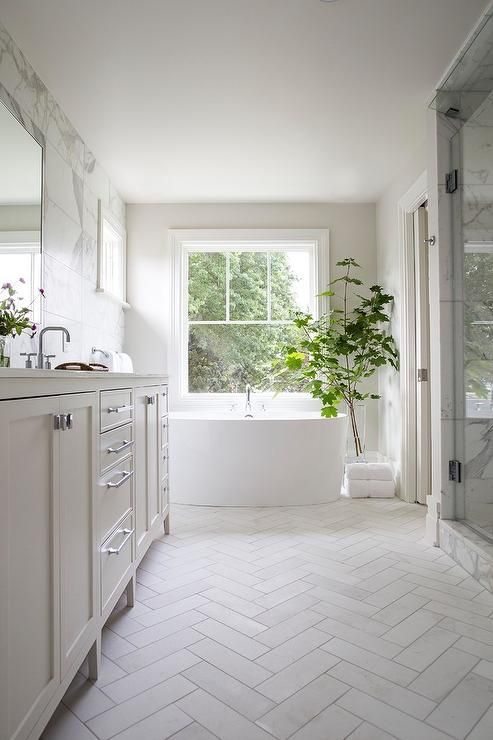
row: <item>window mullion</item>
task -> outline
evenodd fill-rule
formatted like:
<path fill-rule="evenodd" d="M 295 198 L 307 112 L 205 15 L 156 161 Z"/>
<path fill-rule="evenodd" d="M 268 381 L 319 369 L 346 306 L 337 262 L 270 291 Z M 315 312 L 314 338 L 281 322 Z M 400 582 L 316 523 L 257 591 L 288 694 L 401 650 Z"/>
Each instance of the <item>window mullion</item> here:
<path fill-rule="evenodd" d="M 267 321 L 270 322 L 271 320 L 271 254 L 269 251 L 267 254 Z"/>
<path fill-rule="evenodd" d="M 226 254 L 226 297 L 225 295 L 226 303 L 226 320 L 229 324 L 230 318 L 230 254 L 228 251 Z"/>

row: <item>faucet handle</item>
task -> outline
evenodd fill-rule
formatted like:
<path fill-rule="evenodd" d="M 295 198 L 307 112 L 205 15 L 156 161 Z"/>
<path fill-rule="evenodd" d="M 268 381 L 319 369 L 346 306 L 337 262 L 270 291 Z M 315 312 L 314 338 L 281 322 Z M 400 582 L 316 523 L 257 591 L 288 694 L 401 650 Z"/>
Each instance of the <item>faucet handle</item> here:
<path fill-rule="evenodd" d="M 54 354 L 47 354 L 43 356 L 45 360 L 44 365 L 44 369 L 52 369 L 52 365 L 51 360 L 57 356 Z"/>
<path fill-rule="evenodd" d="M 31 369 L 33 368 L 33 364 L 31 358 L 37 356 L 37 352 L 27 353 L 29 352 L 24 352 L 20 353 L 20 356 L 24 356 L 26 357 L 25 364 L 25 368 L 27 369 Z"/>

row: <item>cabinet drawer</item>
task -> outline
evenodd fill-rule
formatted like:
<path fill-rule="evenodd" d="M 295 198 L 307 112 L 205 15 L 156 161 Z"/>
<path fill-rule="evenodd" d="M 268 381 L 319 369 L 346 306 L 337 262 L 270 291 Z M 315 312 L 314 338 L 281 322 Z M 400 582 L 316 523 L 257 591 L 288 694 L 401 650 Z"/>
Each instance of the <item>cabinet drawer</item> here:
<path fill-rule="evenodd" d="M 100 431 L 104 432 L 108 430 L 113 429 L 131 421 L 133 417 L 132 392 L 129 388 L 124 390 L 106 391 L 102 391 L 100 399 Z"/>
<path fill-rule="evenodd" d="M 102 474 L 127 456 L 133 451 L 134 441 L 133 424 L 126 425 L 104 433 L 99 436 L 99 473 Z"/>
<path fill-rule="evenodd" d="M 133 538 L 134 534 L 132 513 L 123 522 L 107 539 L 101 547 L 100 555 L 101 557 L 101 574 L 102 608 L 103 612 L 120 585 L 132 564 Z"/>
<path fill-rule="evenodd" d="M 103 540 L 115 525 L 129 510 L 133 508 L 133 485 L 134 463 L 133 456 L 129 456 L 99 480 L 99 504 L 100 536 Z"/>

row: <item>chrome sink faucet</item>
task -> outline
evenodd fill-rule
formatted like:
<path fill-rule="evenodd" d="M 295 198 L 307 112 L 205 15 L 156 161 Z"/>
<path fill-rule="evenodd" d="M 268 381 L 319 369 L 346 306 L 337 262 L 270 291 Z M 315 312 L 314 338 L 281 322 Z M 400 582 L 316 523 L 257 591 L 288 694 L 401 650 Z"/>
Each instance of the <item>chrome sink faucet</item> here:
<path fill-rule="evenodd" d="M 246 393 L 245 414 L 245 418 L 253 418 L 251 399 L 251 395 L 252 391 L 251 387 L 248 383 L 246 386 Z"/>
<path fill-rule="evenodd" d="M 47 326 L 42 329 L 39 335 L 38 360 L 37 365 L 38 369 L 51 369 L 51 358 L 55 357 L 55 355 L 46 355 L 46 363 L 45 360 L 45 356 L 43 350 L 45 334 L 49 332 L 62 332 L 62 350 L 65 350 L 65 342 L 70 343 L 71 339 L 69 331 L 65 327 L 59 326 Z"/>

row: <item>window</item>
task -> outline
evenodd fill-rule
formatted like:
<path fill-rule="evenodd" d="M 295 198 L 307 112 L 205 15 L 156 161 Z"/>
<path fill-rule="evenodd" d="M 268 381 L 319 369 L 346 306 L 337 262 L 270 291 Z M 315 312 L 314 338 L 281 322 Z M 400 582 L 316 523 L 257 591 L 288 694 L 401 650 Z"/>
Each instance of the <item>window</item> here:
<path fill-rule="evenodd" d="M 38 288 L 42 287 L 40 280 L 41 257 L 40 253 L 39 232 L 0 232 L 0 285 L 8 281 L 15 282 L 22 277 L 25 282 L 22 288 L 22 305 L 32 306 L 32 312 L 33 323 L 39 323 L 41 318 L 41 301 L 37 300 L 39 296 Z"/>
<path fill-rule="evenodd" d="M 125 231 L 102 206 L 99 200 L 99 224 L 98 247 L 98 291 L 104 292 L 126 306 L 126 238 Z"/>
<path fill-rule="evenodd" d="M 467 242 L 464 248 L 463 278 L 464 282 L 464 375 L 467 417 L 480 417 L 491 418 L 493 406 L 493 385 L 492 356 L 491 350 L 493 337 L 493 300 L 491 288 L 493 284 L 493 242 Z"/>
<path fill-rule="evenodd" d="M 270 234 L 251 231 L 231 234 L 186 232 L 187 239 L 175 233 L 176 288 L 179 292 L 180 315 L 176 323 L 181 397 L 198 398 L 202 396 L 244 393 L 246 384 L 250 384 L 257 392 L 272 393 L 274 376 L 273 363 L 283 344 L 296 340 L 297 329 L 292 324 L 296 311 L 308 311 L 317 316 L 320 266 L 319 249 L 321 232 L 278 232 Z M 292 387 L 291 392 L 300 392 L 301 388 Z"/>

